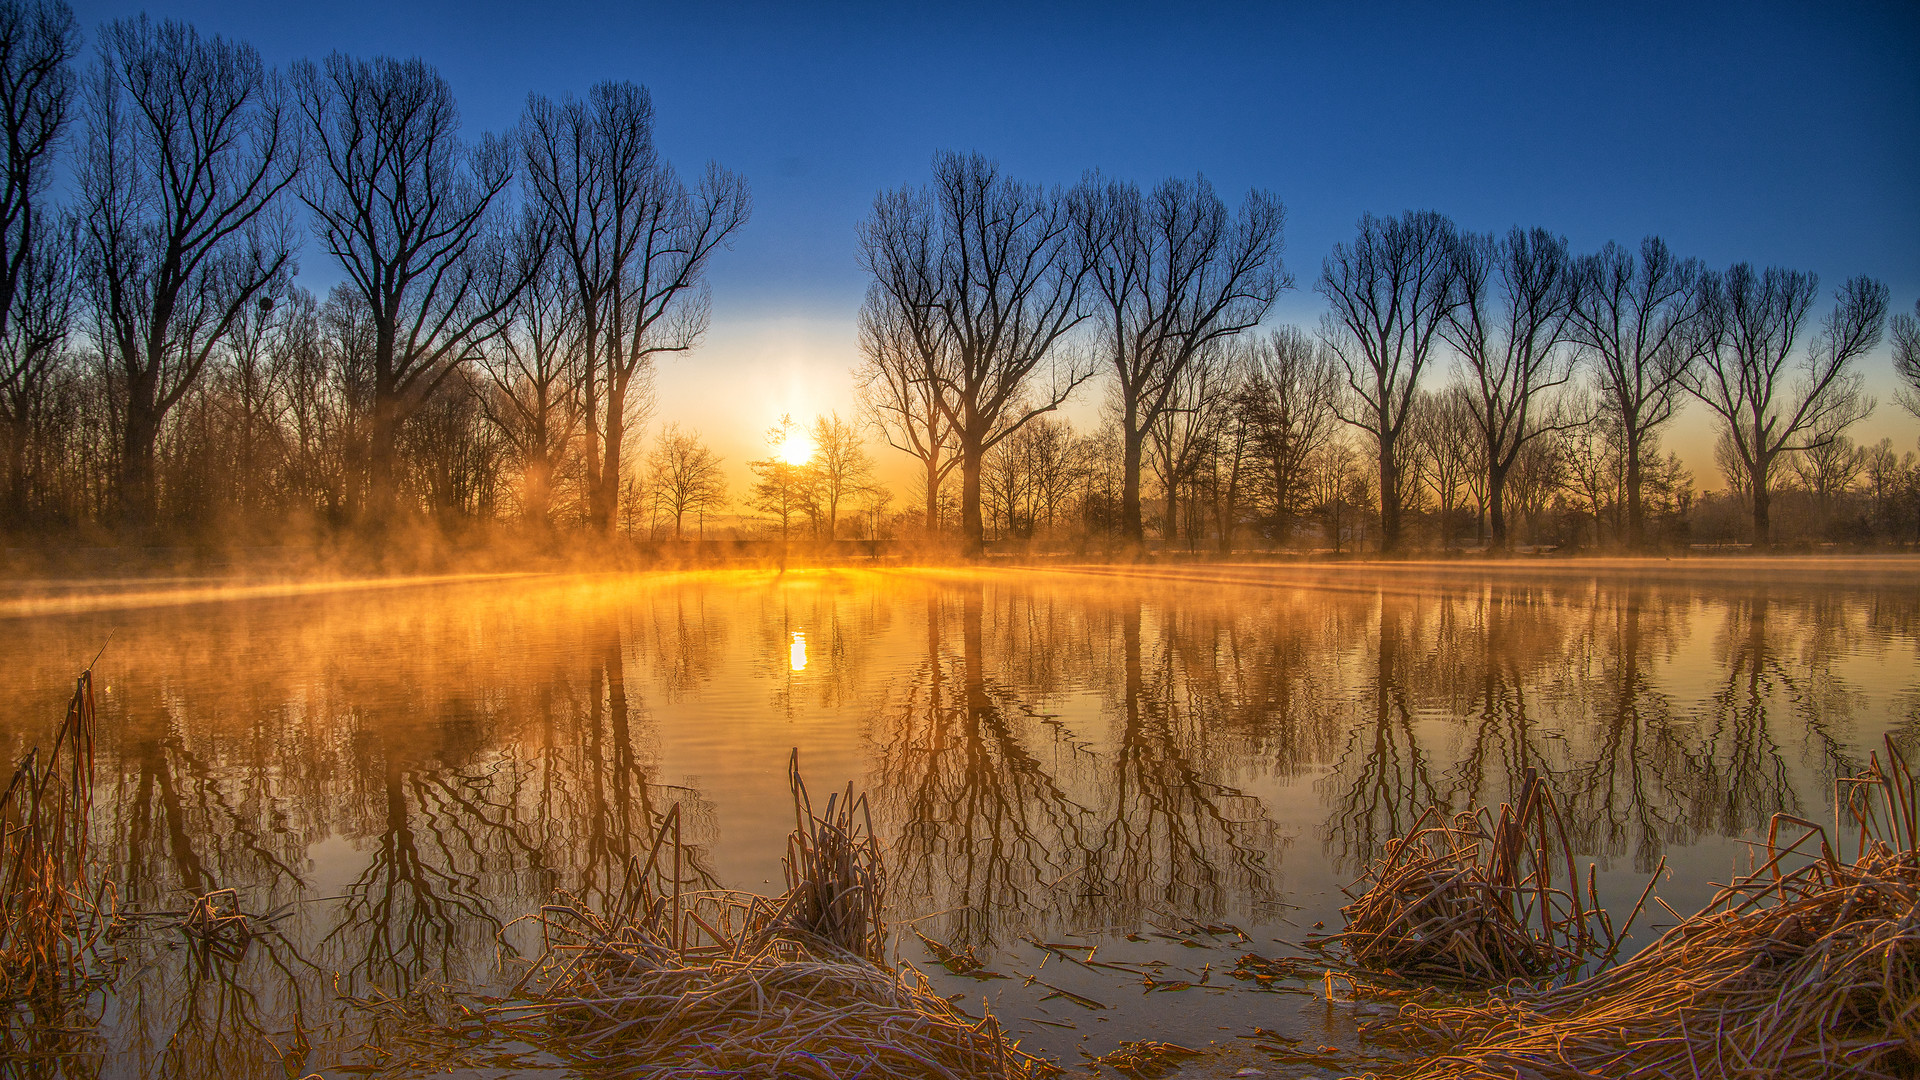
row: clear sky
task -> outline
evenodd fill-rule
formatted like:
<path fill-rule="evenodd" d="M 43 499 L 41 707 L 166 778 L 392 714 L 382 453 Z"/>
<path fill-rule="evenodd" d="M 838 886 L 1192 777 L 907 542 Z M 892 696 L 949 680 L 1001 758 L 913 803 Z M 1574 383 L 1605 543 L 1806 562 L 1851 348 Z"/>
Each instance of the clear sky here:
<path fill-rule="evenodd" d="M 424 57 L 450 78 L 470 131 L 511 127 L 531 89 L 558 96 L 609 78 L 633 79 L 652 90 L 662 150 L 687 174 L 711 158 L 749 178 L 754 220 L 712 269 L 713 327 L 702 351 L 663 366 L 660 415 L 697 425 L 734 464 L 763 452 L 757 434 L 781 412 L 850 407 L 855 315 L 866 284 L 855 260 L 855 229 L 879 189 L 924 181 L 934 149 L 981 150 L 1023 179 L 1068 185 L 1091 167 L 1148 184 L 1167 175 L 1203 173 L 1232 201 L 1252 185 L 1273 189 L 1288 205 L 1287 260 L 1301 286 L 1278 305 L 1273 320 L 1313 324 L 1321 307 L 1310 286 L 1329 245 L 1349 235 L 1358 214 L 1433 207 L 1478 230 L 1540 224 L 1565 234 L 1578 251 L 1654 233 L 1719 267 L 1740 260 L 1817 271 L 1825 293 L 1851 274 L 1872 274 L 1891 286 L 1895 310 L 1912 311 L 1920 283 L 1920 4 L 1450 4 L 1076 5 L 824 5 L 778 4 L 275 2 L 78 0 L 83 27 L 142 11 L 252 42 L 273 64 L 334 51 Z M 1892 405 L 1885 347 L 1868 362 L 1883 405 L 1859 434 L 1912 448 L 1920 426 Z M 1694 409 L 1671 437 L 1704 487 L 1716 486 L 1704 413 Z M 322 251 L 308 250 L 301 280 L 321 292 L 338 277 Z M 1075 417 L 1091 420 L 1094 394 Z"/>

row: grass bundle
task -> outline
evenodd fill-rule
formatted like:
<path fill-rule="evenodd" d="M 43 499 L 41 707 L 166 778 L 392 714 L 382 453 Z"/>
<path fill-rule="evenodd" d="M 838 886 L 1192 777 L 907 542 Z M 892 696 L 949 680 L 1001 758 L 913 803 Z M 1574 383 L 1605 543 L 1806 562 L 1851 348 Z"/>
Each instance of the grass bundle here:
<path fill-rule="evenodd" d="M 1426 811 L 1407 836 L 1388 841 L 1383 855 L 1367 872 L 1367 888 L 1342 910 L 1348 925 L 1339 938 L 1354 961 L 1365 967 L 1405 978 L 1477 985 L 1568 976 L 1590 962 L 1611 957 L 1624 933 L 1616 934 L 1597 900 L 1590 870 L 1583 904 L 1563 821 L 1547 786 L 1529 769 L 1518 805 L 1502 804 L 1497 821 L 1485 811 L 1462 813 L 1446 824 L 1438 808 Z"/>
<path fill-rule="evenodd" d="M 822 814 L 815 814 L 799 771 L 797 748 L 789 760 L 789 778 L 795 806 L 796 830 L 791 834 L 785 868 L 790 906 L 785 915 L 787 932 L 808 935 L 819 941 L 877 963 L 883 959 L 885 932 L 881 909 L 884 897 L 882 867 L 865 794 L 856 797 L 852 783 L 829 798 Z"/>
<path fill-rule="evenodd" d="M 778 899 L 725 890 L 689 889 L 678 871 L 684 864 L 676 809 L 664 819 L 646 856 L 631 863 L 625 892 L 604 915 L 572 899 L 543 909 L 547 952 L 522 985 L 536 1001 L 490 1010 L 495 1022 L 513 1018 L 527 1041 L 629 1077 L 659 1080 L 686 1077 L 836 1077 L 1025 1078 L 1057 1072 L 1053 1066 L 1020 1051 L 991 1016 L 975 1021 L 963 1015 L 915 972 L 892 972 L 878 963 L 882 941 L 880 860 L 864 801 L 849 788 L 829 799 L 823 814 L 813 813 L 795 757 L 791 770 L 797 825 L 788 850 L 788 892 Z M 531 1021 L 545 1024 L 538 1033 L 525 1029 Z"/>
<path fill-rule="evenodd" d="M 1783 815 L 1775 817 L 1764 864 L 1720 891 L 1711 903 L 1626 962 L 1575 985 L 1542 991 L 1508 990 L 1477 1004 L 1407 1007 L 1378 1034 L 1447 1052 L 1397 1071 L 1403 1077 L 1505 1078 L 1519 1075 L 1556 1080 L 1599 1076 L 1723 1078 L 1910 1077 L 1920 1074 L 1920 804 L 1914 775 L 1889 741 L 1884 766 L 1876 753 L 1868 775 L 1843 782 L 1836 812 L 1856 830 L 1860 848 L 1852 861 L 1839 858 L 1822 827 Z M 1812 856 L 1808 864 L 1790 870 L 1784 865 L 1796 856 Z M 1783 828 L 1802 830 L 1791 843 L 1781 844 Z"/>
<path fill-rule="evenodd" d="M 0 995 L 22 997 L 68 985 L 89 945 L 81 916 L 99 900 L 88 895 L 88 832 L 93 776 L 95 705 L 90 667 L 78 675 L 65 717 L 46 756 L 36 746 L 20 761 L 0 798 Z"/>

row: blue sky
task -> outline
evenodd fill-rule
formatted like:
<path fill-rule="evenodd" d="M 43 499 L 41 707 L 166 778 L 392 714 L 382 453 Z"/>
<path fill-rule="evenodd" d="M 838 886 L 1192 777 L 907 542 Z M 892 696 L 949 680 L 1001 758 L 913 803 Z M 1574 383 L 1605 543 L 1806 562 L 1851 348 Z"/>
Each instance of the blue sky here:
<path fill-rule="evenodd" d="M 1920 277 L 1920 4 L 1848 4 L 1466 5 L 882 5 L 374 3 L 284 4 L 190 0 L 148 5 L 86 0 L 75 7 L 84 27 L 140 11 L 253 42 L 273 64 L 334 51 L 423 56 L 451 80 L 472 131 L 513 125 L 530 89 L 558 95 L 610 77 L 636 80 L 653 91 L 661 147 L 687 173 L 711 158 L 749 177 L 755 218 L 712 273 L 714 326 L 705 350 L 662 371 L 661 412 L 698 424 L 737 463 L 778 411 L 847 407 L 855 314 L 865 283 L 855 261 L 854 230 L 878 190 L 924 179 L 935 148 L 980 149 L 1022 178 L 1067 185 L 1091 167 L 1147 183 L 1168 175 L 1203 173 L 1231 199 L 1253 185 L 1275 190 L 1290 208 L 1286 258 L 1302 286 L 1280 304 L 1275 319 L 1313 323 L 1320 307 L 1310 287 L 1326 248 L 1349 233 L 1359 213 L 1435 207 L 1475 230 L 1539 224 L 1566 234 L 1577 250 L 1654 233 L 1718 266 L 1744 259 L 1817 271 L 1826 287 L 1866 272 L 1890 284 L 1896 309 L 1912 310 Z M 1864 433 L 1911 445 L 1920 427 L 1888 402 L 1885 349 L 1871 361 L 1884 405 Z M 1675 434 L 1704 486 L 1716 485 L 1703 439 Z M 312 250 L 302 278 L 322 289 L 335 275 Z"/>

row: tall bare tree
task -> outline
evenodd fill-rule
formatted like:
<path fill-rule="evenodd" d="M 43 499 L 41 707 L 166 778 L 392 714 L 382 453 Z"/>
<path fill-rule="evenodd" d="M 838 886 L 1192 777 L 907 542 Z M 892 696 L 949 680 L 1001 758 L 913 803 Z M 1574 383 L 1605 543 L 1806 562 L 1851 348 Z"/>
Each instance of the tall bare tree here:
<path fill-rule="evenodd" d="M 1400 444 L 1423 372 L 1432 358 L 1454 301 L 1452 252 L 1455 229 L 1451 221 L 1434 211 L 1412 211 L 1395 218 L 1361 217 L 1354 242 L 1337 244 L 1325 261 L 1317 288 L 1333 308 L 1322 321 L 1322 336 L 1341 361 L 1354 401 L 1341 409 L 1341 419 L 1370 433 L 1377 449 L 1382 552 L 1396 551 L 1402 543 L 1402 506 L 1408 492 Z"/>
<path fill-rule="evenodd" d="M 1643 547 L 1646 539 L 1642 473 L 1646 457 L 1661 428 L 1672 418 L 1686 376 L 1697 361 L 1695 328 L 1703 310 L 1699 302 L 1703 270 L 1697 259 L 1678 259 L 1658 236 L 1643 238 L 1637 254 L 1611 241 L 1599 252 L 1576 259 L 1577 288 L 1572 313 L 1572 334 L 1595 358 L 1599 385 L 1608 411 L 1617 419 L 1624 444 L 1627 541 L 1629 547 Z"/>
<path fill-rule="evenodd" d="M 3 488 L 0 505 L 10 522 L 21 522 L 26 511 L 28 443 L 37 410 L 46 400 L 49 380 L 71 324 L 74 291 L 73 256 L 67 230 L 59 227 L 47 198 L 57 149 L 69 123 L 75 78 L 70 65 L 79 48 L 79 32 L 71 9 L 61 0 L 5 0 L 0 3 L 0 137 L 5 143 L 4 171 L 0 173 L 0 423 L 5 423 Z"/>
<path fill-rule="evenodd" d="M 727 485 L 722 467 L 724 461 L 702 442 L 697 432 L 681 430 L 677 424 L 667 424 L 648 458 L 654 489 L 661 503 L 674 519 L 674 540 L 682 540 L 684 533 L 684 517 L 690 513 L 698 515 L 725 506 Z"/>
<path fill-rule="evenodd" d="M 1188 366 L 1208 348 L 1258 324 L 1290 280 L 1281 263 L 1285 209 L 1273 194 L 1254 189 L 1233 214 L 1205 179 L 1167 179 L 1144 196 L 1135 183 L 1104 179 L 1094 173 L 1073 194 L 1077 255 L 1087 267 L 1087 289 L 1100 326 L 1100 351 L 1113 371 L 1123 450 L 1122 534 L 1136 544 L 1144 539 L 1140 487 L 1143 450 Z"/>
<path fill-rule="evenodd" d="M 492 340 L 482 356 L 491 391 L 481 396 L 484 410 L 511 446 L 520 467 L 519 502 L 523 515 L 541 529 L 551 525 L 558 479 L 580 432 L 582 420 L 580 385 L 582 374 L 576 352 L 581 334 L 579 311 L 573 301 L 572 280 L 549 250 L 539 268 L 504 315 L 509 326 Z M 522 226 L 529 230 L 541 228 L 541 221 L 529 213 Z"/>
<path fill-rule="evenodd" d="M 1914 315 L 1899 314 L 1891 320 L 1891 333 L 1893 348 L 1893 361 L 1896 374 L 1903 385 L 1896 391 L 1896 401 L 1911 414 L 1920 418 L 1920 300 L 1916 300 Z"/>
<path fill-rule="evenodd" d="M 321 241 L 339 263 L 370 320 L 373 335 L 368 518 L 377 525 L 390 520 L 398 504 L 397 438 L 401 427 L 481 345 L 506 327 L 501 317 L 539 266 L 508 241 L 494 211 L 513 174 L 508 144 L 494 135 L 464 142 L 452 89 L 436 70 L 419 59 L 355 58 L 336 53 L 319 63 L 301 62 L 293 74 L 313 153 L 312 168 L 300 191 Z"/>
<path fill-rule="evenodd" d="M 1334 403 L 1340 384 L 1339 363 L 1329 348 L 1296 326 L 1285 326 L 1249 343 L 1246 382 L 1239 407 L 1249 414 L 1255 448 L 1260 457 L 1264 491 L 1260 499 L 1272 519 L 1275 535 L 1283 546 L 1291 542 L 1297 521 L 1310 509 L 1308 466 L 1314 454 L 1333 436 L 1338 425 Z"/>
<path fill-rule="evenodd" d="M 711 313 L 704 272 L 714 252 L 728 243 L 750 215 L 751 200 L 744 179 L 711 163 L 691 191 L 658 152 L 653 141 L 654 110 L 647 89 L 630 82 L 604 82 L 591 87 L 585 99 L 530 96 L 519 135 L 527 166 L 527 197 L 544 215 L 571 274 L 581 317 L 590 519 L 595 530 L 612 532 L 635 393 L 647 386 L 657 356 L 692 351 L 705 333 Z"/>
<path fill-rule="evenodd" d="M 1871 411 L 1874 403 L 1864 392 L 1855 361 L 1878 344 L 1886 322 L 1889 295 L 1886 286 L 1862 275 L 1843 283 L 1817 337 L 1802 350 L 1799 342 L 1818 289 L 1817 275 L 1774 267 L 1759 272 L 1745 262 L 1709 278 L 1704 287 L 1706 346 L 1702 363 L 1686 377 L 1685 387 L 1717 415 L 1728 455 L 1743 475 L 1737 479 L 1751 501 L 1755 544 L 1771 543 L 1770 482 L 1784 454 L 1807 450 L 1831 440 Z"/>
<path fill-rule="evenodd" d="M 1573 267 L 1565 239 L 1538 228 L 1528 231 L 1515 226 L 1504 238 L 1472 233 L 1458 234 L 1452 247 L 1455 292 L 1442 333 L 1463 358 L 1474 419 L 1483 443 L 1492 545 L 1504 549 L 1510 545 L 1505 502 L 1507 479 L 1526 442 L 1578 424 L 1567 402 L 1551 396 L 1571 380 L 1576 363 L 1566 340 L 1575 293 Z"/>
<path fill-rule="evenodd" d="M 914 457 L 924 468 L 925 518 L 930 536 L 937 532 L 942 483 L 960 461 L 949 409 L 941 407 L 953 355 L 935 308 L 939 279 L 931 248 L 931 216 L 924 193 L 909 191 L 882 194 L 861 234 L 861 262 L 877 279 L 870 285 L 858 320 L 862 357 L 854 372 L 861 408 L 891 446 Z"/>
<path fill-rule="evenodd" d="M 873 484 L 873 463 L 864 446 L 858 426 L 842 419 L 836 411 L 817 416 L 811 428 L 813 451 L 809 464 L 814 475 L 822 526 L 818 531 L 821 539 L 835 540 L 841 504 L 854 499 Z"/>
<path fill-rule="evenodd" d="M 98 344 L 124 386 L 119 487 L 121 520 L 135 531 L 153 526 L 158 508 L 154 461 L 162 421 L 199 378 L 210 356 L 250 305 L 282 288 L 293 263 L 294 229 L 279 207 L 300 166 L 299 142 L 281 80 L 267 69 L 253 47 L 214 36 L 202 38 L 191 26 L 169 21 L 155 24 L 143 16 L 109 24 L 101 30 L 99 67 L 87 86 L 88 135 L 79 173 L 85 296 L 94 314 Z"/>
<path fill-rule="evenodd" d="M 1079 302 L 1086 268 L 1073 254 L 1069 206 L 1063 194 L 1013 180 L 981 155 L 944 152 L 935 155 L 931 191 L 896 196 L 903 203 L 925 202 L 926 257 L 892 250 L 890 245 L 919 243 L 916 230 L 887 228 L 881 214 L 890 197 L 883 195 L 863 235 L 864 259 L 878 282 L 904 310 L 920 309 L 949 351 L 950 362 L 937 365 L 940 389 L 936 399 L 952 430 L 961 461 L 961 516 L 965 551 L 977 555 L 985 541 L 980 497 L 981 471 L 986 453 L 1034 417 L 1056 409 L 1093 370 L 1065 349 L 1067 335 L 1085 317 Z M 894 266 L 906 267 L 926 280 L 895 280 Z"/>

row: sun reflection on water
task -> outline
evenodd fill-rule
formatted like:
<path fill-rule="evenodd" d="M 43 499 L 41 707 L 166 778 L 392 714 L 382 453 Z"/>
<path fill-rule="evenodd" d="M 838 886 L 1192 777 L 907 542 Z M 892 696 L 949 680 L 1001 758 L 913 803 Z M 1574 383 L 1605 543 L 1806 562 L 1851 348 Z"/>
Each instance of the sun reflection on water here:
<path fill-rule="evenodd" d="M 789 661 L 791 670 L 797 672 L 804 671 L 807 664 L 806 641 L 804 633 L 800 631 L 793 631 L 791 635 L 791 640 L 789 650 Z"/>

